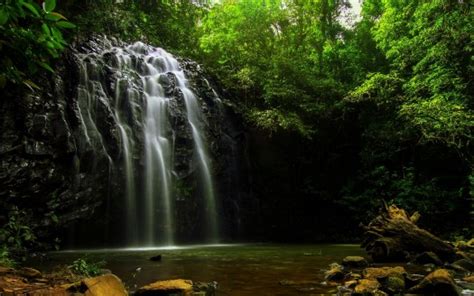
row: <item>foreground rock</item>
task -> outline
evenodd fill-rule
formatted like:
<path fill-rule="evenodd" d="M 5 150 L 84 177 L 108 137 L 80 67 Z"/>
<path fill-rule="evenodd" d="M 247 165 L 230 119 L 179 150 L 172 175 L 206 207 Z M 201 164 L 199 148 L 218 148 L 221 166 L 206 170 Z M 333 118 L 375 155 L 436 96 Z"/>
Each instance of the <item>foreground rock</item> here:
<path fill-rule="evenodd" d="M 46 296 L 53 295 L 57 296 L 61 295 L 88 296 L 126 296 L 128 294 L 123 284 L 119 278 L 112 274 L 108 274 L 91 278 L 82 278 L 67 271 L 63 270 L 57 273 L 49 274 L 43 274 L 38 270 L 31 268 L 21 268 L 17 270 L 10 268 L 0 267 L 0 295 L 10 296 L 11 295 L 37 295 Z"/>
<path fill-rule="evenodd" d="M 329 281 L 340 281 L 344 279 L 346 274 L 343 270 L 343 267 L 340 265 L 336 263 L 334 263 L 330 265 L 330 269 L 325 272 L 325 279 Z"/>
<path fill-rule="evenodd" d="M 112 274 L 108 274 L 92 278 L 88 278 L 84 279 L 81 283 L 81 288 L 84 288 L 84 296 L 124 296 L 128 295 L 128 294 L 121 280 L 116 276 Z M 73 291 L 73 289 L 69 289 L 68 291 Z"/>
<path fill-rule="evenodd" d="M 417 285 L 413 287 L 409 290 L 409 293 L 429 295 L 457 296 L 459 293 L 458 289 L 450 273 L 445 269 L 438 269 L 427 276 Z"/>
<path fill-rule="evenodd" d="M 182 279 L 176 279 L 170 280 L 158 281 L 142 287 L 137 290 L 134 295 L 141 296 L 207 296 L 215 296 L 217 288 L 217 282 L 206 283 L 198 282 L 194 283 L 190 280 Z"/>
<path fill-rule="evenodd" d="M 136 291 L 135 295 L 140 296 L 166 295 L 174 295 L 185 296 L 192 295 L 193 289 L 193 283 L 191 280 L 179 279 L 175 279 L 177 280 L 172 280 L 158 281 L 140 288 Z"/>
<path fill-rule="evenodd" d="M 456 250 L 452 245 L 444 241 L 427 231 L 418 227 L 416 223 L 420 215 L 416 213 L 410 217 L 406 213 L 403 209 L 400 209 L 394 205 L 388 206 L 385 204 L 381 211 L 380 215 L 375 218 L 365 228 L 365 239 L 362 245 L 375 262 L 392 262 L 407 261 L 412 257 L 425 252 L 431 252 L 444 261 L 452 261 L 456 256 Z"/>

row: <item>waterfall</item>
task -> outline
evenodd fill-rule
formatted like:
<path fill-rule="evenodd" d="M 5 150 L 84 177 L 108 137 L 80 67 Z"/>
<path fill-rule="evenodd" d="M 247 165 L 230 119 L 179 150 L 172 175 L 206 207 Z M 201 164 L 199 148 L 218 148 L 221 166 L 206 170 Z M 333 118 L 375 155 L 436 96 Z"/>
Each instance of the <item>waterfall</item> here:
<path fill-rule="evenodd" d="M 172 118 L 174 108 L 181 105 L 175 100 L 181 99 L 186 121 L 193 144 L 193 159 L 188 160 L 195 163 L 198 181 L 202 192 L 203 208 L 196 215 L 205 217 L 205 232 L 202 240 L 208 242 L 217 242 L 219 230 L 218 210 L 206 133 L 206 121 L 201 104 L 177 59 L 165 50 L 138 42 L 130 45 L 113 46 L 109 43 L 104 48 L 90 52 L 77 54 L 80 74 L 80 79 L 78 88 L 79 116 L 90 149 L 101 149 L 114 167 L 119 167 L 125 182 L 123 195 L 125 242 L 127 246 L 175 245 L 177 229 L 175 186 L 177 175 L 174 169 L 177 131 L 173 129 Z M 103 110 L 108 110 L 111 114 L 109 122 L 115 126 L 117 136 L 120 140 L 120 156 L 112 162 L 103 139 L 112 136 L 103 134 L 97 126 L 96 114 L 104 114 Z M 170 88 L 178 90 L 173 92 Z"/>

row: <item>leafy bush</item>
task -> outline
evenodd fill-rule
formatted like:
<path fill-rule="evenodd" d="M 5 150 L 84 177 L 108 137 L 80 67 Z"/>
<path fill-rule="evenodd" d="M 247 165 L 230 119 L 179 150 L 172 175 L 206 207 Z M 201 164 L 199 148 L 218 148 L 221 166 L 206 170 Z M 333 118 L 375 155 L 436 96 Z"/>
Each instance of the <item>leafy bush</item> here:
<path fill-rule="evenodd" d="M 12 267 L 16 265 L 16 262 L 12 259 L 8 250 L 6 246 L 0 246 L 0 266 L 8 267 Z"/>
<path fill-rule="evenodd" d="M 89 262 L 88 262 L 86 258 L 79 258 L 74 261 L 73 262 L 69 267 L 70 270 L 77 274 L 86 276 L 90 277 L 100 275 L 101 273 L 101 268 L 105 265 L 105 261 L 100 261 L 95 263 Z"/>
<path fill-rule="evenodd" d="M 29 220 L 29 216 L 26 211 L 22 210 L 13 205 L 8 213 L 8 220 L 0 229 L 0 240 L 3 244 L 1 248 L 8 251 L 10 255 L 24 259 L 28 249 L 36 245 L 37 244 L 35 235 L 30 227 L 31 224 Z"/>

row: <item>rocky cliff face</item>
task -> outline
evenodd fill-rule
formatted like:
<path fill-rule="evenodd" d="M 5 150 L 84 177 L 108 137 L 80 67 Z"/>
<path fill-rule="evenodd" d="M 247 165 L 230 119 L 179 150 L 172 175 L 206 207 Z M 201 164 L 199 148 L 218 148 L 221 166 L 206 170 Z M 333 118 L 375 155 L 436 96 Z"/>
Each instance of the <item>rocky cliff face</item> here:
<path fill-rule="evenodd" d="M 79 93 L 80 69 L 78 54 L 99 51 L 112 44 L 123 45 L 120 41 L 110 41 L 100 37 L 78 45 L 66 52 L 58 67 L 57 74 L 48 81 L 44 92 L 0 100 L 0 225 L 8 220 L 9 210 L 16 206 L 26 213 L 25 217 L 33 226 L 40 238 L 48 238 L 54 233 L 53 229 L 72 225 L 73 239 L 65 239 L 76 244 L 80 237 L 88 236 L 88 245 L 95 236 L 97 244 L 102 240 L 119 244 L 122 240 L 124 180 L 123 153 L 119 129 L 115 120 L 110 100 L 114 91 L 114 77 L 118 74 L 104 64 L 103 73 L 106 78 L 104 93 L 94 94 L 95 99 L 91 114 L 95 126 L 93 132 L 84 123 L 84 113 L 80 113 L 85 103 Z M 179 60 L 201 105 L 205 119 L 206 131 L 219 200 L 219 215 L 223 223 L 223 232 L 232 236 L 238 235 L 241 216 L 240 205 L 248 196 L 246 191 L 248 179 L 245 175 L 246 159 L 244 151 L 245 142 L 239 117 L 225 101 L 221 99 L 206 78 L 200 66 L 191 60 Z M 175 198 L 177 203 L 178 233 L 190 240 L 197 239 L 199 231 L 199 218 L 192 214 L 204 204 L 195 196 L 199 188 L 196 179 L 196 164 L 193 157 L 193 143 L 184 112 L 182 95 L 176 85 L 176 78 L 170 74 L 164 83 L 166 94 L 172 98 L 169 108 L 171 125 L 175 134 L 174 176 L 177 185 Z M 143 125 L 139 119 L 144 105 L 136 105 L 127 107 L 137 150 L 143 146 Z M 144 165 L 142 155 L 134 151 L 134 160 L 139 167 Z M 88 218 L 89 222 L 85 221 L 79 218 Z"/>

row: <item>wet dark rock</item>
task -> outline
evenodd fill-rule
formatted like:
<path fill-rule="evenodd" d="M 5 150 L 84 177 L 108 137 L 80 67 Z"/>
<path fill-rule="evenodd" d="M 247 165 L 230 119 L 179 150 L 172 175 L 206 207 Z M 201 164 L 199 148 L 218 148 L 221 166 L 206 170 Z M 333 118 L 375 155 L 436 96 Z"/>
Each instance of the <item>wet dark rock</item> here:
<path fill-rule="evenodd" d="M 336 263 L 334 263 L 330 265 L 330 269 L 329 270 L 325 272 L 325 279 L 329 281 L 340 281 L 344 279 L 346 274 L 343 270 L 343 267 L 340 265 Z"/>
<path fill-rule="evenodd" d="M 84 126 L 84 109 L 88 102 L 80 96 L 77 83 L 81 79 L 77 53 L 101 53 L 112 45 L 123 46 L 123 42 L 96 36 L 69 49 L 58 63 L 54 77 L 44 77 L 45 90 L 41 93 L 25 95 L 21 97 L 3 98 L 0 102 L 0 193 L 0 217 L 7 217 L 13 205 L 24 211 L 39 240 L 52 241 L 58 230 L 68 227 L 75 232 L 75 244 L 83 238 L 91 245 L 103 243 L 105 230 L 111 232 L 107 242 L 118 244 L 122 242 L 123 216 L 122 197 L 125 190 L 122 144 L 111 106 L 117 78 L 124 78 L 134 73 L 117 73 L 107 63 L 114 66 L 113 54 L 103 56 L 103 72 L 95 73 L 89 69 L 88 73 L 102 83 L 103 91 L 94 94 L 95 100 L 90 116 L 94 119 L 96 130 L 92 131 Z M 223 227 L 229 235 L 237 234 L 251 206 L 241 207 L 247 197 L 243 184 L 248 177 L 243 173 L 245 141 L 240 116 L 229 102 L 219 97 L 206 77 L 204 70 L 195 62 L 181 58 L 180 64 L 188 76 L 190 85 L 202 106 L 210 153 L 213 157 L 212 165 L 221 202 L 218 206 L 223 209 L 220 220 L 227 224 Z M 203 207 L 203 200 L 196 197 L 200 189 L 196 177 L 198 165 L 193 156 L 194 150 L 192 136 L 186 117 L 183 97 L 176 85 L 176 78 L 170 73 L 160 78 L 166 83 L 165 92 L 172 97 L 169 105 L 170 121 L 174 134 L 175 155 L 173 175 L 177 182 L 188 195 L 180 194 L 176 197 L 179 207 L 177 236 L 192 239 L 200 237 L 204 223 L 199 223 L 202 218 L 193 214 Z M 139 99 L 137 104 L 130 104 L 124 99 L 124 116 L 131 128 L 137 151 L 133 151 L 138 177 L 143 168 L 143 125 L 142 118 L 145 102 Z M 89 221 L 77 221 L 87 216 Z M 52 212 L 58 219 L 50 219 Z M 117 226 L 108 229 L 105 225 Z M 134 60 L 138 64 L 142 61 Z"/>
<path fill-rule="evenodd" d="M 470 272 L 474 272 L 474 263 L 472 260 L 466 259 L 461 259 L 452 263 L 451 266 L 456 266 L 460 267 L 465 270 Z"/>
<path fill-rule="evenodd" d="M 406 288 L 408 288 L 408 289 L 418 284 L 422 281 L 425 276 L 421 274 L 408 274 L 405 276 L 405 280 Z"/>
<path fill-rule="evenodd" d="M 390 294 L 396 294 L 404 291 L 405 289 L 405 281 L 404 277 L 394 276 L 388 276 L 388 277 L 380 279 L 379 280 L 382 286 L 382 290 L 389 293 Z"/>
<path fill-rule="evenodd" d="M 160 254 L 149 258 L 150 261 L 157 261 L 155 262 L 160 261 L 162 260 L 162 255 Z"/>
<path fill-rule="evenodd" d="M 213 281 L 208 283 L 204 282 L 194 282 L 193 285 L 193 296 L 213 296 L 217 295 L 218 286 L 218 282 Z"/>
<path fill-rule="evenodd" d="M 443 263 L 435 253 L 431 252 L 423 252 L 415 257 L 414 262 L 418 264 L 433 264 L 437 266 L 441 266 L 444 264 Z"/>

